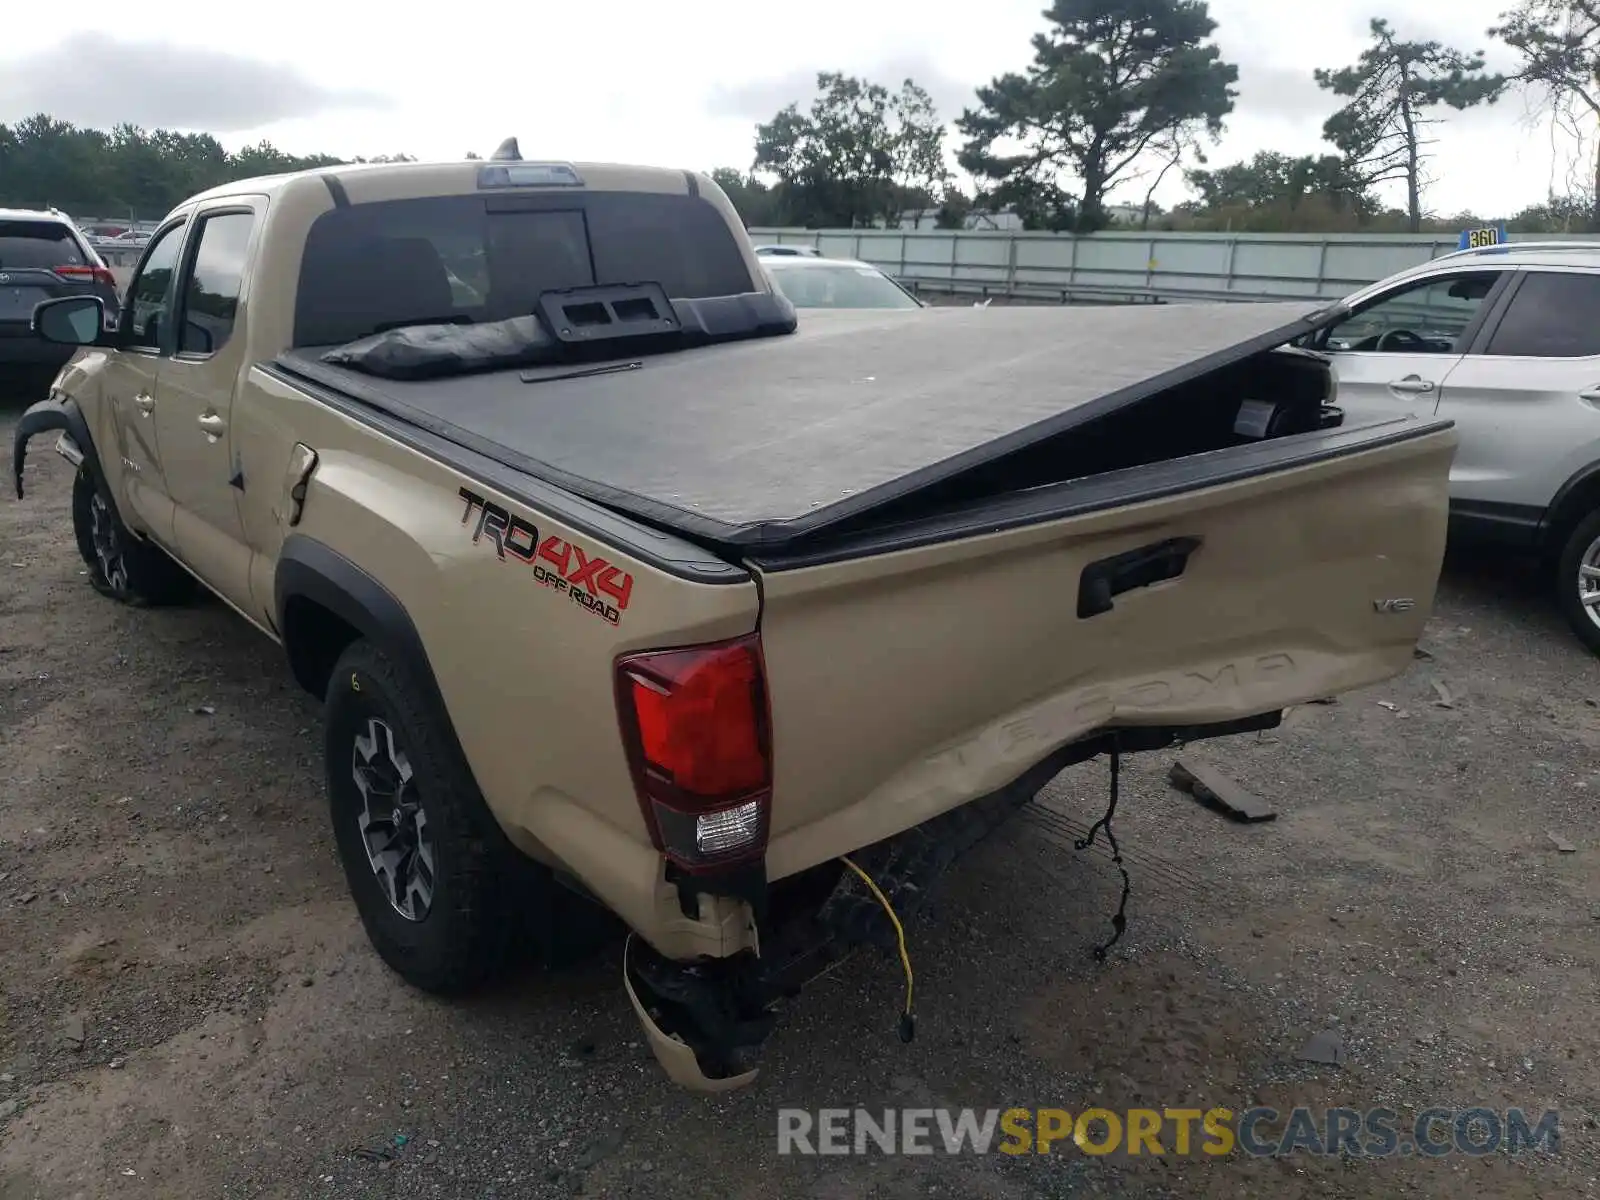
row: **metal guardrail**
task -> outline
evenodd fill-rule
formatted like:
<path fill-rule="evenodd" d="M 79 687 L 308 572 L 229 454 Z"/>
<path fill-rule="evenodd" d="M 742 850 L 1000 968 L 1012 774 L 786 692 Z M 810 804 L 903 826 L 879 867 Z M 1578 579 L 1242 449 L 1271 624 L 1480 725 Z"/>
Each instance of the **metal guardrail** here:
<path fill-rule="evenodd" d="M 1103 232 L 1079 237 L 1051 233 L 924 230 L 808 230 L 757 228 L 749 231 L 752 241 L 814 245 L 825 255 L 869 261 L 916 291 L 1063 302 L 1104 300 L 1185 302 L 1340 299 L 1363 286 L 1457 249 L 1456 235 L 1303 235 Z M 1526 235 L 1514 241 L 1572 241 L 1571 235 Z"/>

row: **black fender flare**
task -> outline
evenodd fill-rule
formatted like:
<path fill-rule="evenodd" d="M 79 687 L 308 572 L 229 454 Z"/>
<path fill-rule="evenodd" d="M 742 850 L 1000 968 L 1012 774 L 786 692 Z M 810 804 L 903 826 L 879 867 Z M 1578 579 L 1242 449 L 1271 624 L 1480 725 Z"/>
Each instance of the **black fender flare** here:
<path fill-rule="evenodd" d="M 88 423 L 76 401 L 68 397 L 52 397 L 28 407 L 20 418 L 13 435 L 12 462 L 14 484 L 17 498 L 21 499 L 24 494 L 23 484 L 24 464 L 30 439 L 40 433 L 53 429 L 64 430 L 83 453 L 83 464 L 97 485 L 104 488 L 105 478 L 89 429 Z"/>
<path fill-rule="evenodd" d="M 409 613 L 391 591 L 356 563 L 312 537 L 297 533 L 288 535 L 280 551 L 274 577 L 274 605 L 277 628 L 286 640 L 289 633 L 288 610 L 293 599 L 305 599 L 330 612 L 359 633 L 381 644 L 387 651 L 400 657 L 430 691 L 428 699 L 443 711 L 443 699 L 421 638 Z M 297 680 L 315 695 L 315 689 L 297 675 Z"/>
<path fill-rule="evenodd" d="M 353 561 L 310 536 L 293 532 L 285 539 L 276 565 L 274 581 L 274 617 L 297 681 L 320 701 L 325 698 L 301 674 L 303 664 L 290 645 L 291 630 L 286 618 L 292 600 L 305 599 L 332 613 L 362 637 L 370 639 L 404 663 L 424 690 L 422 702 L 432 711 L 450 747 L 476 782 L 469 758 L 462 746 L 418 629 L 403 605 L 385 586 Z"/>

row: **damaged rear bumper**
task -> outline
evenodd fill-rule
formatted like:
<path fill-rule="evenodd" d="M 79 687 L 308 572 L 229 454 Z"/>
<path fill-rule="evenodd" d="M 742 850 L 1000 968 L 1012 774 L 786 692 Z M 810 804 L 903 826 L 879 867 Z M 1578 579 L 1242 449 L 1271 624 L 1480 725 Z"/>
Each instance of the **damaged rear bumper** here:
<path fill-rule="evenodd" d="M 733 1090 L 755 1081 L 761 1049 L 777 1025 L 777 1010 L 810 982 L 868 943 L 893 951 L 897 943 L 892 921 L 861 879 L 836 859 L 772 886 L 768 917 L 760 931 L 759 951 L 686 962 L 669 959 L 632 934 L 624 954 L 624 984 L 658 1061 L 674 1081 L 691 1089 L 714 1092 Z M 870 875 L 903 924 L 923 907 L 937 881 L 958 860 L 1026 804 L 1062 769 L 1105 753 L 1157 750 L 1207 738 L 1261 730 L 1278 725 L 1282 714 L 1275 711 L 1242 720 L 1199 727 L 1119 728 L 1062 748 L 1000 791 L 960 806 L 886 840 L 850 853 L 851 860 Z"/>
<path fill-rule="evenodd" d="M 684 962 L 667 959 L 637 937 L 630 937 L 624 957 L 625 986 L 659 1062 L 676 1083 L 701 1091 L 727 1091 L 754 1081 L 761 1049 L 777 1024 L 777 1009 L 810 982 L 868 943 L 893 950 L 896 932 L 882 906 L 859 878 L 836 859 L 773 888 L 770 918 L 759 939 L 759 954 L 747 951 L 732 957 Z M 951 811 L 850 856 L 871 877 L 903 923 L 918 912 L 937 881 L 954 862 L 1017 811 L 1059 767 L 1053 767 L 1036 780 L 1033 773 L 1003 791 Z"/>

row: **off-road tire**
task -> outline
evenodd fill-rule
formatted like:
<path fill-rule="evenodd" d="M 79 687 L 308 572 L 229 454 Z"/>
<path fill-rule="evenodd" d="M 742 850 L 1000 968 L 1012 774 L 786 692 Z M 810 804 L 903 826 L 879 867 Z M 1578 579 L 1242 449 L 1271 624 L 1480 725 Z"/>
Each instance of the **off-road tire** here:
<path fill-rule="evenodd" d="M 487 807 L 437 701 L 404 663 L 367 639 L 352 642 L 337 661 L 328 687 L 325 712 L 325 769 L 330 812 L 339 855 L 366 934 L 383 961 L 411 985 L 438 995 L 462 994 L 487 985 L 534 951 L 547 961 L 577 957 L 599 930 L 609 931 L 608 915 L 556 883 L 548 869 L 515 849 Z M 360 820 L 367 806 L 353 771 L 360 738 L 369 746 L 373 719 L 394 732 L 394 743 L 409 768 L 413 799 L 423 816 L 431 853 L 431 897 L 421 918 L 408 917 L 395 906 L 374 868 Z"/>
<path fill-rule="evenodd" d="M 193 599 L 197 588 L 195 579 L 154 544 L 136 538 L 122 522 L 111 497 L 87 470 L 80 467 L 73 482 L 72 513 L 75 540 L 94 590 L 127 605 L 162 606 L 183 604 Z"/>
<path fill-rule="evenodd" d="M 1600 545 L 1600 509 L 1583 519 L 1571 530 L 1561 548 L 1555 567 L 1555 580 L 1560 610 L 1578 639 L 1593 653 L 1600 655 L 1600 606 L 1591 607 L 1584 604 L 1581 597 L 1582 573 L 1586 559 L 1600 559 L 1594 552 Z M 1587 566 L 1600 566 L 1600 561 L 1590 561 Z M 1595 583 L 1600 587 L 1600 578 Z"/>

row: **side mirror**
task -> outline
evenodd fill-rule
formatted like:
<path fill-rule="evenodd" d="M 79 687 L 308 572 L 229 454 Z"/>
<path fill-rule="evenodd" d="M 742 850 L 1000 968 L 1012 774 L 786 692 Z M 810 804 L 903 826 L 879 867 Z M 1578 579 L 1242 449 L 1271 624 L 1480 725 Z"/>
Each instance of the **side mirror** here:
<path fill-rule="evenodd" d="M 72 296 L 43 301 L 35 307 L 31 321 L 31 331 L 46 342 L 80 347 L 98 345 L 103 339 L 106 317 L 105 305 L 98 296 Z"/>

